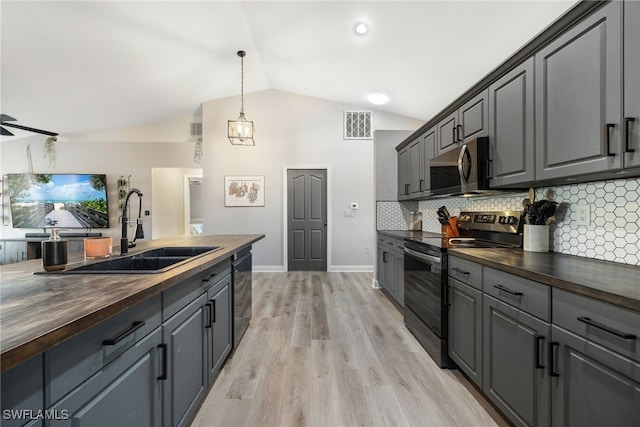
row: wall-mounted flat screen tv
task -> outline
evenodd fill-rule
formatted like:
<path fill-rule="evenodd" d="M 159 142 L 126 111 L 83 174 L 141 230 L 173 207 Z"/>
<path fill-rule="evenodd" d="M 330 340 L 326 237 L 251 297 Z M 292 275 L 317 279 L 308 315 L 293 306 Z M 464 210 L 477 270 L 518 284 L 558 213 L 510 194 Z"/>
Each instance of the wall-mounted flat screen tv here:
<path fill-rule="evenodd" d="M 9 193 L 13 227 L 18 228 L 109 228 L 109 222 L 106 174 L 35 174 L 23 173 L 21 174 L 7 174 L 7 180 Z"/>

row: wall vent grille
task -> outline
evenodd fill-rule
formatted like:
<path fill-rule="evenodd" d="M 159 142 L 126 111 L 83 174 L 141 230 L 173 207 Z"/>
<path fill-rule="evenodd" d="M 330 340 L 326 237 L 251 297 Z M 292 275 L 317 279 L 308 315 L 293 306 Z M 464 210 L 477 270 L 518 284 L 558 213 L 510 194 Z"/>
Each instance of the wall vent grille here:
<path fill-rule="evenodd" d="M 190 134 L 192 137 L 201 136 L 202 136 L 202 123 L 199 123 L 195 122 L 190 124 Z"/>
<path fill-rule="evenodd" d="M 355 140 L 372 139 L 372 111 L 344 111 L 344 134 L 343 138 L 346 140 Z"/>

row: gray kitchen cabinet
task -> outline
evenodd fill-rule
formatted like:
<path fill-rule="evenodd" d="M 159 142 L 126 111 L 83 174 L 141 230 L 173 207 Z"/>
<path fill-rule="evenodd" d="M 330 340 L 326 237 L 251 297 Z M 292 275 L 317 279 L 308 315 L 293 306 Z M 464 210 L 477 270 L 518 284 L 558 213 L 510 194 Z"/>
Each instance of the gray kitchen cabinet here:
<path fill-rule="evenodd" d="M 623 167 L 619 143 L 620 139 L 622 54 L 622 2 L 615 1 L 605 5 L 551 42 L 535 54 L 536 128 L 536 180 L 555 179 L 601 172 Z"/>
<path fill-rule="evenodd" d="M 1 244 L 3 248 L 4 257 L 0 259 L 3 264 L 8 264 L 25 261 L 27 260 L 27 241 L 7 240 L 3 240 Z"/>
<path fill-rule="evenodd" d="M 424 173 L 421 196 L 430 196 L 430 163 L 431 159 L 435 156 L 436 152 L 437 136 L 437 129 L 438 128 L 434 127 L 429 130 L 422 136 L 422 140 L 424 147 Z"/>
<path fill-rule="evenodd" d="M 425 148 L 423 139 L 419 136 L 409 147 L 409 178 L 410 176 L 409 185 L 409 197 L 411 198 L 420 197 L 423 193 L 423 188 L 425 180 Z"/>
<path fill-rule="evenodd" d="M 160 349 L 162 338 L 162 330 L 158 327 L 151 333 L 131 347 L 111 363 L 107 365 L 49 409 L 58 416 L 48 421 L 50 427 L 70 426 L 116 426 L 125 427 L 160 426 L 162 414 L 162 379 L 165 355 Z"/>
<path fill-rule="evenodd" d="M 550 424 L 550 385 L 547 374 L 546 355 L 546 344 L 550 336 L 550 324 L 485 294 L 483 312 L 483 391 L 494 404 L 517 426 L 543 426 Z"/>
<path fill-rule="evenodd" d="M 38 355 L 9 370 L 4 372 L 0 375 L 1 393 L 2 425 L 6 427 L 31 426 L 41 426 L 42 422 L 41 418 L 37 418 L 38 411 L 44 410 L 43 383 L 43 359 L 42 355 Z"/>
<path fill-rule="evenodd" d="M 379 233 L 378 238 L 377 280 L 379 284 L 396 302 L 402 306 L 404 305 L 404 255 L 403 251 L 404 245 L 403 239 L 383 235 Z"/>
<path fill-rule="evenodd" d="M 534 182 L 535 166 L 534 159 L 535 155 L 534 126 L 535 109 L 534 98 L 534 58 L 531 57 L 499 79 L 489 87 L 489 128 L 490 156 L 492 160 L 491 183 L 492 188 L 506 187 Z"/>
<path fill-rule="evenodd" d="M 213 287 L 208 290 L 207 295 L 207 301 L 205 306 L 209 311 L 206 327 L 207 364 L 208 372 L 208 382 L 212 383 L 217 376 L 222 365 L 231 351 L 233 344 L 232 340 L 233 336 L 232 299 L 232 276 L 229 274 L 224 277 L 219 279 Z"/>
<path fill-rule="evenodd" d="M 640 425 L 640 363 L 626 358 L 611 350 L 554 325 L 552 329 L 552 337 L 553 341 L 551 349 L 553 356 L 550 361 L 553 365 L 548 367 L 552 372 L 551 382 L 552 406 L 552 425 L 569 427 L 598 426 L 634 427 Z"/>
<path fill-rule="evenodd" d="M 449 355 L 461 370 L 477 385 L 482 389 L 482 327 L 483 300 L 482 292 L 453 278 L 449 277 L 449 346 Z"/>
<path fill-rule="evenodd" d="M 439 153 L 451 148 L 456 145 L 477 137 L 488 135 L 488 91 L 484 90 L 465 103 L 458 109 L 440 121 L 437 126 L 437 152 Z"/>
<path fill-rule="evenodd" d="M 623 95 L 624 99 L 623 137 L 624 153 L 624 168 L 640 166 L 640 25 L 640 2 L 634 1 L 625 1 L 624 6 L 624 89 Z"/>
<path fill-rule="evenodd" d="M 163 426 L 168 427 L 188 425 L 208 387 L 207 374 L 205 367 L 206 350 L 205 345 L 205 312 L 204 308 L 207 298 L 204 293 L 162 324 L 162 333 L 166 372 L 164 376 L 163 399 Z"/>
<path fill-rule="evenodd" d="M 375 177 L 376 201 L 393 201 L 398 200 L 398 180 L 397 163 L 398 153 L 395 148 L 397 145 L 410 136 L 411 131 L 388 130 L 374 130 L 374 137 Z"/>
<path fill-rule="evenodd" d="M 398 169 L 397 167 L 398 175 L 398 200 L 406 200 L 410 198 L 409 194 L 410 178 L 409 152 L 408 147 L 398 152 Z"/>

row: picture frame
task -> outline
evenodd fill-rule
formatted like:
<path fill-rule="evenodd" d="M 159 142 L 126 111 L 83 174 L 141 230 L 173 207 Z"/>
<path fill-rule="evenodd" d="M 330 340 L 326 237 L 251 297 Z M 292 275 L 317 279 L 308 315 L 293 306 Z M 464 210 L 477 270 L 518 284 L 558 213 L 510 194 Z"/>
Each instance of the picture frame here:
<path fill-rule="evenodd" d="M 265 206 L 265 176 L 225 176 L 225 207 L 261 207 Z"/>

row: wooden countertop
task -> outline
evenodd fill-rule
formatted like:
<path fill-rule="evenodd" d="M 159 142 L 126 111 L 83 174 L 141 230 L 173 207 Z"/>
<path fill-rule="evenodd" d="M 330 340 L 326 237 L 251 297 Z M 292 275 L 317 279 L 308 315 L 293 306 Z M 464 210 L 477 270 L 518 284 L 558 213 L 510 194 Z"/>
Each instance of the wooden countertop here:
<path fill-rule="evenodd" d="M 547 253 L 528 252 L 521 249 L 475 248 L 449 249 L 449 254 L 463 258 L 500 270 L 552 286 L 590 297 L 635 311 L 640 313 L 640 267 L 551 252 Z"/>
<path fill-rule="evenodd" d="M 173 286 L 194 275 L 230 257 L 236 252 L 262 239 L 264 235 L 187 235 L 142 242 L 129 252 L 133 254 L 155 247 L 172 246 L 222 246 L 223 248 L 209 255 L 203 256 L 163 273 L 135 274 L 32 274 L 42 270 L 41 259 L 5 265 L 0 268 L 0 366 L 2 372 L 52 347 L 63 340 L 73 337 L 102 321 Z M 69 267 L 84 264 L 83 253 L 69 255 Z M 114 254 L 119 254 L 119 248 L 114 248 Z"/>

